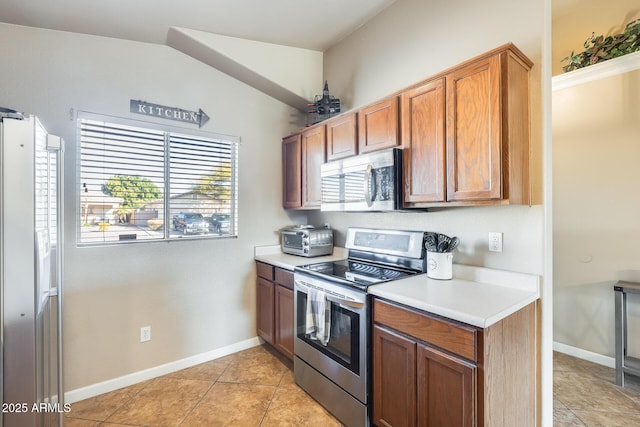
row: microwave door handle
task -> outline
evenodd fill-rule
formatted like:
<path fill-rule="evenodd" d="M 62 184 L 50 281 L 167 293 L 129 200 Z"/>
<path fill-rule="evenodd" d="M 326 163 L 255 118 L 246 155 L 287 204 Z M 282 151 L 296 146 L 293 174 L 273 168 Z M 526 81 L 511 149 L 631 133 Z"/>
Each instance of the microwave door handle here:
<path fill-rule="evenodd" d="M 373 170 L 372 165 L 368 163 L 365 173 L 364 194 L 366 203 L 368 207 L 371 207 L 373 204 L 374 195 L 375 191 L 373 192 L 371 191 L 374 184 L 372 180 Z"/>

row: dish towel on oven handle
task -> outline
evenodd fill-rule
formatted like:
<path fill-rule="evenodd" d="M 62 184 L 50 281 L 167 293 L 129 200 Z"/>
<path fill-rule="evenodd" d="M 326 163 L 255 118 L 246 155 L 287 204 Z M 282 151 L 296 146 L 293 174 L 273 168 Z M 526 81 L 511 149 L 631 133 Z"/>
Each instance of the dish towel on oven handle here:
<path fill-rule="evenodd" d="M 309 288 L 307 296 L 305 333 L 310 336 L 310 338 L 318 340 L 324 347 L 328 344 L 330 336 L 331 318 L 331 302 L 327 300 L 325 292 L 311 288 Z"/>

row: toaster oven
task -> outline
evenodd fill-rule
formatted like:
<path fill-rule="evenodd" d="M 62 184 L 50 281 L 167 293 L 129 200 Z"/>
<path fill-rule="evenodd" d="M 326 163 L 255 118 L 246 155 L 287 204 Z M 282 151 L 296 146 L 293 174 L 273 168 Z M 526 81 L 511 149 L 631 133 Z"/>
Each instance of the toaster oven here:
<path fill-rule="evenodd" d="M 333 230 L 324 228 L 318 229 L 308 226 L 299 226 L 281 230 L 281 248 L 283 253 L 307 257 L 312 257 L 332 254 L 333 250 Z"/>

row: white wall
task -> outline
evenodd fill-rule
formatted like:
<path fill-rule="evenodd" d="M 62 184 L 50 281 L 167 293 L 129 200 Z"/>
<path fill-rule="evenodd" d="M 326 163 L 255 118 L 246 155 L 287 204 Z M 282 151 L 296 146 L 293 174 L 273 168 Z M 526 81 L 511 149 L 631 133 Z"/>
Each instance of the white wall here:
<path fill-rule="evenodd" d="M 302 123 L 297 111 L 191 58 L 165 46 L 0 24 L 0 91 L 0 105 L 38 115 L 49 132 L 62 136 L 66 142 L 65 264 L 66 270 L 65 341 L 66 389 L 71 390 L 216 349 L 255 337 L 255 275 L 253 261 L 253 246 L 277 243 L 277 230 L 288 224 L 306 222 L 303 214 L 288 215 L 281 209 L 281 137 L 299 128 Z M 239 237 L 235 239 L 200 241 L 181 241 L 96 248 L 76 248 L 77 210 L 77 166 L 76 123 L 70 118 L 70 109 L 150 121 L 151 118 L 129 114 L 129 99 L 135 99 L 192 110 L 202 109 L 212 118 L 202 130 L 241 137 L 239 164 Z M 152 326 L 152 341 L 139 344 L 139 328 L 146 325 Z"/>
<path fill-rule="evenodd" d="M 318 51 L 254 41 L 194 30 L 180 29 L 191 37 L 266 78 L 270 81 L 282 87 L 307 100 L 312 100 L 316 94 L 321 92 L 323 83 L 322 74 L 323 53 Z"/>
<path fill-rule="evenodd" d="M 357 214 L 350 213 L 310 214 L 309 221 L 318 225 L 328 222 L 342 234 L 349 225 L 371 225 L 388 228 L 421 229 L 448 233 L 461 237 L 461 245 L 454 262 L 539 274 L 543 272 L 543 212 L 541 204 L 542 153 L 541 82 L 542 38 L 544 12 L 542 3 L 523 0 L 487 2 L 403 0 L 395 3 L 370 22 L 333 48 L 325 52 L 325 76 L 334 95 L 345 102 L 350 109 L 367 104 L 457 64 L 511 41 L 524 52 L 535 64 L 530 74 L 532 169 L 535 206 L 518 206 L 444 209 L 427 213 Z M 488 253 L 488 231 L 504 231 L 504 252 L 500 254 Z"/>
<path fill-rule="evenodd" d="M 338 245 L 344 245 L 347 228 L 351 226 L 390 229 L 421 230 L 441 232 L 451 236 L 460 236 L 461 242 L 454 255 L 454 263 L 465 264 L 535 274 L 542 274 L 542 206 L 473 207 L 440 209 L 432 212 L 357 213 L 340 212 L 328 213 L 309 213 L 309 220 L 312 224 L 320 226 L 328 222 L 335 231 L 335 239 Z M 503 239 L 504 251 L 500 253 L 488 252 L 488 232 L 499 231 L 504 233 Z"/>
<path fill-rule="evenodd" d="M 640 97 L 640 70 L 556 91 L 553 96 L 553 161 L 554 269 L 554 341 L 606 356 L 614 357 L 614 297 L 613 286 L 617 280 L 640 280 L 640 219 L 640 169 L 637 164 L 640 157 L 640 106 L 637 101 Z M 637 299 L 632 296 L 629 303 L 629 320 L 632 325 L 640 325 L 640 307 Z M 629 354 L 640 355 L 640 341 L 631 337 Z M 632 329 L 629 336 L 638 336 Z"/>
<path fill-rule="evenodd" d="M 640 174 L 637 163 L 640 153 L 638 142 L 640 110 L 637 101 L 640 89 L 640 71 L 556 91 L 553 95 L 553 162 L 554 342 L 568 346 L 569 351 L 612 365 L 614 352 L 614 317 L 613 284 L 620 279 L 640 281 L 640 260 L 637 255 L 640 236 L 638 185 Z M 627 23 L 640 17 L 637 0 L 620 0 L 608 3 L 604 8 L 599 0 L 554 0 L 553 31 L 553 75 L 562 74 L 562 61 L 572 50 L 576 53 L 584 50 L 583 42 L 593 33 L 607 35 L 621 33 Z M 640 329 L 640 299 L 631 296 L 629 306 L 630 336 L 637 336 Z M 631 339 L 629 353 L 640 356 L 640 341 Z"/>

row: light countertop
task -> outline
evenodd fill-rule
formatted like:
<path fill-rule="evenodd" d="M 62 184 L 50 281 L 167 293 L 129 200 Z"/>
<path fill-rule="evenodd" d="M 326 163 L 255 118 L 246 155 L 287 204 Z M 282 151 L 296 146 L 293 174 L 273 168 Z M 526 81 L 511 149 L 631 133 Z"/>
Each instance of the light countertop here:
<path fill-rule="evenodd" d="M 335 260 L 346 259 L 348 255 L 347 250 L 344 248 L 334 246 L 332 255 L 313 257 L 307 257 L 285 254 L 281 252 L 281 247 L 278 245 L 270 245 L 268 246 L 256 246 L 254 249 L 254 260 L 263 262 L 285 269 L 293 271 L 296 266 Z"/>
<path fill-rule="evenodd" d="M 370 294 L 411 307 L 482 328 L 486 328 L 535 301 L 539 298 L 539 276 L 513 272 L 454 264 L 453 280 L 439 280 L 428 278 L 426 274 L 415 276 L 368 287 Z"/>
<path fill-rule="evenodd" d="M 482 328 L 486 328 L 535 301 L 540 297 L 540 277 L 535 275 L 478 267 L 453 264 L 453 280 L 438 280 L 429 278 L 424 274 L 370 286 L 368 290 L 370 294 L 411 307 Z M 348 258 L 348 252 L 345 248 L 335 247 L 332 255 L 308 258 L 281 253 L 280 245 L 256 246 L 253 259 L 292 271 L 296 266 Z"/>

